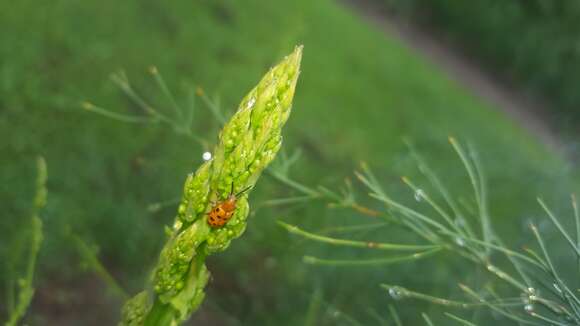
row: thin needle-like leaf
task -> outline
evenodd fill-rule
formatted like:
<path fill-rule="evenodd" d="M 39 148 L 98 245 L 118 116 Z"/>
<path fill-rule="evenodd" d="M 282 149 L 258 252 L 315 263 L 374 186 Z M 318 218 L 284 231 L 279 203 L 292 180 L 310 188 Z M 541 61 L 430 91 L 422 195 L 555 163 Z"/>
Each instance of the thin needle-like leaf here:
<path fill-rule="evenodd" d="M 396 326 L 403 326 L 402 322 L 395 308 L 391 305 L 389 305 L 388 308 L 390 312 L 394 322 Z"/>
<path fill-rule="evenodd" d="M 530 315 L 534 317 L 542 320 L 546 322 L 550 325 L 563 326 L 570 326 L 570 324 L 566 323 L 562 323 L 544 316 L 539 314 L 535 312 L 530 312 Z"/>
<path fill-rule="evenodd" d="M 391 285 L 387 284 L 381 284 L 382 288 L 389 292 L 390 295 L 398 299 L 405 299 L 409 298 L 421 300 L 429 302 L 434 304 L 452 307 L 461 308 L 467 308 L 479 305 L 476 303 L 472 303 L 450 300 L 429 295 L 423 293 L 417 292 L 398 286 Z"/>
<path fill-rule="evenodd" d="M 369 259 L 338 260 L 332 259 L 326 259 L 310 256 L 304 256 L 302 260 L 306 263 L 316 265 L 344 266 L 360 266 L 389 265 L 403 262 L 408 261 L 417 260 L 428 257 L 440 251 L 442 249 L 440 248 L 430 250 L 426 251 L 403 256 Z"/>
<path fill-rule="evenodd" d="M 445 313 L 445 315 L 451 319 L 452 319 L 465 326 L 477 326 L 477 325 L 473 323 L 459 317 L 450 313 Z"/>
<path fill-rule="evenodd" d="M 196 93 L 202 100 L 203 102 L 214 116 L 215 119 L 221 123 L 219 124 L 225 124 L 226 120 L 226 119 L 220 108 L 219 104 L 210 99 L 202 89 L 198 87 Z"/>
<path fill-rule="evenodd" d="M 326 228 L 320 231 L 321 234 L 344 233 L 349 233 L 361 231 L 372 230 L 377 230 L 380 228 L 386 227 L 392 223 L 381 222 L 379 223 L 373 223 L 356 225 L 348 226 L 341 226 Z"/>
<path fill-rule="evenodd" d="M 149 71 L 155 80 L 158 86 L 164 94 L 168 99 L 175 112 L 177 121 L 181 121 L 184 117 L 183 115 L 183 111 L 176 101 L 172 93 L 167 86 L 164 80 L 156 67 L 152 66 Z"/>
<path fill-rule="evenodd" d="M 468 173 L 475 195 L 476 200 L 479 206 L 480 204 L 480 198 L 481 200 L 480 192 L 480 188 L 478 183 L 478 179 L 475 172 L 473 167 L 467 157 L 464 150 L 454 137 L 449 137 L 448 139 L 450 143 L 460 158 L 465 168 Z"/>
<path fill-rule="evenodd" d="M 576 244 L 577 248 L 580 248 L 580 215 L 575 194 L 571 194 L 571 201 L 573 209 L 575 222 L 576 230 Z M 580 270 L 580 256 L 577 256 L 578 266 Z"/>
<path fill-rule="evenodd" d="M 310 196 L 314 198 L 316 198 L 320 197 L 320 196 L 319 192 L 291 179 L 273 170 L 268 170 L 272 176 L 281 182 L 302 193 Z"/>
<path fill-rule="evenodd" d="M 289 232 L 316 241 L 335 245 L 352 247 L 384 250 L 403 251 L 413 251 L 426 250 L 438 248 L 442 247 L 438 245 L 413 245 L 401 244 L 383 243 L 363 241 L 359 241 L 340 239 L 323 236 L 302 230 L 296 226 L 279 221 L 278 224 L 285 228 Z"/>
<path fill-rule="evenodd" d="M 420 172 L 428 178 L 431 183 L 443 197 L 448 205 L 454 213 L 456 217 L 462 216 L 461 212 L 458 206 L 453 199 L 449 192 L 437 176 L 437 174 L 433 172 L 425 161 L 418 153 L 415 149 L 412 143 L 405 139 L 405 142 L 409 149 L 411 154 L 416 161 Z"/>
<path fill-rule="evenodd" d="M 29 232 L 28 237 L 30 241 L 29 250 L 24 274 L 18 283 L 18 295 L 13 297 L 12 307 L 8 312 L 8 319 L 5 324 L 7 326 L 14 326 L 18 325 L 25 314 L 33 298 L 35 290 L 33 284 L 38 254 L 40 250 L 43 239 L 43 224 L 39 215 L 41 210 L 46 206 L 47 196 L 46 182 L 47 180 L 47 168 L 45 159 L 42 157 L 37 157 L 36 193 L 33 200 Z"/>
<path fill-rule="evenodd" d="M 458 233 L 463 233 L 463 230 L 458 228 L 457 224 L 453 221 L 449 215 L 424 191 L 421 191 L 421 189 L 415 185 L 406 177 L 401 177 L 402 181 L 407 185 L 417 194 L 419 193 L 420 195 L 449 225 L 451 228 L 455 229 Z"/>
<path fill-rule="evenodd" d="M 315 199 L 315 197 L 311 196 L 296 196 L 292 197 L 282 198 L 278 198 L 267 200 L 262 202 L 261 205 L 266 206 L 276 206 L 292 204 L 307 202 L 313 199 Z"/>
<path fill-rule="evenodd" d="M 428 326 L 435 326 L 431 320 L 428 316 L 427 314 L 423 313 L 421 314 L 427 325 Z"/>
<path fill-rule="evenodd" d="M 416 211 L 393 200 L 388 197 L 377 194 L 371 194 L 370 196 L 389 205 L 391 207 L 395 209 L 404 214 L 412 216 L 420 220 L 426 224 L 428 224 L 443 231 L 448 229 L 441 224 L 437 222 L 430 218 Z"/>
<path fill-rule="evenodd" d="M 113 112 L 97 106 L 89 102 L 82 102 L 82 108 L 88 111 L 99 114 L 112 119 L 127 123 L 148 123 L 155 122 L 150 117 L 146 117 L 134 116 Z"/>
<path fill-rule="evenodd" d="M 569 235 L 564 229 L 558 220 L 554 215 L 552 212 L 543 201 L 541 198 L 537 198 L 539 203 L 545 211 L 553 223 L 568 242 L 579 258 L 580 256 L 580 247 L 578 247 Z"/>
<path fill-rule="evenodd" d="M 489 263 L 489 264 L 486 265 L 486 269 L 490 272 L 495 275 L 499 278 L 503 280 L 512 285 L 520 290 L 525 292 L 528 288 L 509 274 L 505 272 L 501 269 L 495 265 Z"/>
<path fill-rule="evenodd" d="M 483 236 L 483 239 L 488 242 L 492 242 L 494 240 L 492 228 L 487 205 L 487 190 L 485 180 L 484 172 L 475 149 L 470 145 L 469 148 L 477 177 L 478 179 L 478 183 L 480 188 L 479 193 L 480 198 L 478 202 L 479 202 L 479 215 L 481 220 Z M 486 252 L 487 256 L 489 256 L 489 248 Z"/>
<path fill-rule="evenodd" d="M 563 296 L 564 300 L 568 302 L 572 306 L 576 305 L 580 305 L 580 301 L 576 295 L 571 291 L 566 291 L 568 288 L 561 279 L 556 269 L 551 260 L 548 252 L 544 242 L 536 226 L 532 224 L 530 226 L 539 244 L 549 268 L 549 272 L 550 272 L 555 281 L 555 282 L 562 291 L 565 291 L 569 294 Z"/>
<path fill-rule="evenodd" d="M 311 297 L 309 307 L 303 325 L 308 326 L 314 326 L 318 324 L 317 320 L 319 315 L 322 302 L 322 292 L 320 288 L 316 288 Z"/>
<path fill-rule="evenodd" d="M 169 124 L 174 123 L 170 119 L 156 110 L 152 107 L 140 96 L 133 90 L 125 73 L 122 71 L 112 75 L 111 79 L 123 92 L 127 96 L 135 103 L 144 111 L 149 114 Z"/>
<path fill-rule="evenodd" d="M 500 246 L 494 244 L 488 243 L 484 241 L 473 238 L 468 237 L 463 239 L 466 241 L 472 242 L 480 245 L 486 247 L 496 250 L 510 256 L 518 258 L 540 268 L 544 268 L 545 266 L 531 258 L 524 255 L 515 251 L 511 250 L 506 247 Z M 442 231 L 442 233 L 455 237 L 460 235 L 450 231 Z"/>
<path fill-rule="evenodd" d="M 378 325 L 387 326 L 389 326 L 389 324 L 387 320 L 383 317 L 376 311 L 373 309 L 369 309 L 371 308 L 367 309 L 368 314 L 372 317 L 377 321 Z"/>
<path fill-rule="evenodd" d="M 518 262 L 512 254 L 505 253 L 505 254 L 507 258 L 514 267 L 520 276 L 524 281 L 529 288 L 531 285 L 531 281 L 519 261 Z M 503 242 L 502 240 L 497 237 L 495 237 L 495 241 L 498 243 L 498 247 L 503 248 L 507 248 L 507 247 Z"/>
<path fill-rule="evenodd" d="M 460 284 L 460 288 L 469 295 L 476 299 L 479 302 L 488 307 L 492 310 L 508 318 L 516 321 L 523 324 L 532 325 L 542 326 L 543 325 L 523 318 L 517 315 L 512 312 L 502 308 L 495 304 L 491 303 L 484 299 L 484 298 L 468 287 L 466 285 Z"/>

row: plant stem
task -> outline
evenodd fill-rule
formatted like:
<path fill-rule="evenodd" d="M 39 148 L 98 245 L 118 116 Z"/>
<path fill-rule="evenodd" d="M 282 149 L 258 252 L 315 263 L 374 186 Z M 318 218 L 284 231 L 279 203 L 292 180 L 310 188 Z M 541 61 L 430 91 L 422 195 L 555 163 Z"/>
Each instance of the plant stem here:
<path fill-rule="evenodd" d="M 144 326 L 158 326 L 171 325 L 174 316 L 176 312 L 176 310 L 172 308 L 170 304 L 165 304 L 161 302 L 158 298 L 156 298 L 152 307 L 145 320 Z"/>

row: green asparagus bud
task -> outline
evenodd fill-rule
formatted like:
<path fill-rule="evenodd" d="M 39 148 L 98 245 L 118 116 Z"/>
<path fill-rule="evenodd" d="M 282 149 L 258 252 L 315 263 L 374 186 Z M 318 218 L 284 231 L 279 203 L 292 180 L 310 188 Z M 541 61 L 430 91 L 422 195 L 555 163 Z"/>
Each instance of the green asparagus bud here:
<path fill-rule="evenodd" d="M 207 217 L 210 210 L 224 201 L 231 195 L 254 186 L 261 173 L 275 157 L 281 145 L 282 140 L 281 131 L 289 115 L 299 73 L 302 50 L 301 45 L 265 75 L 255 88 L 244 97 L 237 111 L 222 130 L 212 159 L 201 166 L 195 174 L 189 175 L 185 183 L 183 195 L 170 236 L 162 251 L 152 279 L 152 292 L 147 295 L 146 300 L 142 298 L 143 293 L 127 302 L 123 311 L 122 325 L 176 325 L 188 319 L 203 301 L 205 286 L 209 278 L 209 273 L 205 265 L 205 258 L 209 255 L 226 249 L 234 239 L 243 234 L 250 208 L 247 197 L 251 188 L 236 198 L 236 207 L 229 220 L 221 227 L 213 227 L 208 224 Z"/>

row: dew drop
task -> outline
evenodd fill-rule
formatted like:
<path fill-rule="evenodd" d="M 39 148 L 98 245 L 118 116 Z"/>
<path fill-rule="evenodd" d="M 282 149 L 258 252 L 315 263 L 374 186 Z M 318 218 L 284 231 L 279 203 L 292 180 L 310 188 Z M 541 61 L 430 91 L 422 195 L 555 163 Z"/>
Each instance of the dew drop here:
<path fill-rule="evenodd" d="M 390 296 L 394 299 L 397 300 L 401 299 L 402 298 L 402 294 L 400 290 L 398 288 L 392 287 L 388 290 Z"/>
<path fill-rule="evenodd" d="M 465 246 L 465 240 L 461 237 L 456 237 L 455 240 L 455 242 L 458 246 L 463 247 Z"/>
<path fill-rule="evenodd" d="M 528 313 L 533 313 L 534 311 L 534 306 L 531 304 L 527 304 L 524 306 L 524 310 Z"/>
<path fill-rule="evenodd" d="M 208 161 L 211 160 L 212 156 L 211 152 L 210 152 L 207 151 L 202 154 L 202 157 L 204 161 Z"/>
<path fill-rule="evenodd" d="M 184 214 L 186 210 L 186 207 L 183 203 L 179 205 L 178 209 L 178 213 L 179 215 L 183 215 Z"/>
<path fill-rule="evenodd" d="M 249 109 L 251 109 L 254 105 L 256 101 L 256 99 L 257 98 L 253 97 L 248 101 L 246 108 Z"/>
<path fill-rule="evenodd" d="M 414 196 L 415 200 L 418 202 L 422 201 L 424 197 L 424 191 L 421 189 L 419 189 L 415 191 Z"/>

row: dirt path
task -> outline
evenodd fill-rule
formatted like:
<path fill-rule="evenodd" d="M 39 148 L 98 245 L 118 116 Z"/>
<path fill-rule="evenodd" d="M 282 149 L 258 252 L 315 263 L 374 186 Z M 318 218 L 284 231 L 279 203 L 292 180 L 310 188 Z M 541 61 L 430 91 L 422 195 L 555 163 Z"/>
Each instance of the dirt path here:
<path fill-rule="evenodd" d="M 352 9 L 357 13 L 364 16 L 372 23 L 389 35 L 397 37 L 409 47 L 415 50 L 432 63 L 441 67 L 454 79 L 474 95 L 483 98 L 492 103 L 494 107 L 503 111 L 517 124 L 528 130 L 543 143 L 562 153 L 566 150 L 564 144 L 549 124 L 546 115 L 542 112 L 551 112 L 542 104 L 538 104 L 537 100 L 533 100 L 488 71 L 482 70 L 481 65 L 461 52 L 455 47 L 432 32 L 426 31 L 416 26 L 410 24 L 396 17 L 371 0 L 343 0 L 344 4 Z"/>

